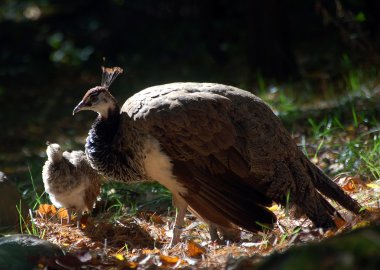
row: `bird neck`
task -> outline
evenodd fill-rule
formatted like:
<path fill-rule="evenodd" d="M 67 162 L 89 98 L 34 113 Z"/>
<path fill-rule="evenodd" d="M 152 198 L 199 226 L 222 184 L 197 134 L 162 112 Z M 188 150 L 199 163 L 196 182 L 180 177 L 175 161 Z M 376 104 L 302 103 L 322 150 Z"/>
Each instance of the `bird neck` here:
<path fill-rule="evenodd" d="M 117 106 L 113 108 L 108 110 L 107 116 L 105 117 L 99 114 L 97 118 L 93 124 L 91 129 L 89 133 L 89 137 L 91 136 L 95 143 L 97 142 L 101 142 L 103 144 L 112 142 L 118 130 L 120 121 L 120 108 L 121 107 Z"/>
<path fill-rule="evenodd" d="M 133 123 L 125 114 L 122 119 L 120 112 L 120 108 L 118 107 L 108 112 L 107 118 L 99 116 L 93 124 L 86 141 L 86 153 L 91 165 L 94 169 L 107 177 L 126 182 L 133 181 L 138 181 L 142 180 L 144 171 L 142 164 L 142 143 L 138 131 L 134 128 Z"/>
<path fill-rule="evenodd" d="M 103 153 L 109 153 L 109 151 L 112 147 L 113 141 L 117 133 L 119 128 L 120 118 L 120 108 L 117 107 L 113 110 L 110 109 L 107 114 L 107 118 L 99 114 L 92 126 L 87 137 L 85 146 L 87 155 L 93 167 L 98 167 L 95 166 L 102 157 Z"/>

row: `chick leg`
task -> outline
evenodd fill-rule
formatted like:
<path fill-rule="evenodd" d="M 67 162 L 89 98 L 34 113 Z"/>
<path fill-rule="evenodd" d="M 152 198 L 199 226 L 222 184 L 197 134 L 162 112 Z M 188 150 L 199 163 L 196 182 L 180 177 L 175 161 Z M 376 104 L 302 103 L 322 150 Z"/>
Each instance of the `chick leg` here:
<path fill-rule="evenodd" d="M 71 222 L 72 213 L 72 209 L 71 208 L 67 208 L 67 224 L 69 225 Z M 61 225 L 62 223 L 62 218 L 61 220 Z"/>
<path fill-rule="evenodd" d="M 77 216 L 76 225 L 78 229 L 82 227 L 80 226 L 81 224 L 82 215 L 82 211 L 77 211 Z"/>

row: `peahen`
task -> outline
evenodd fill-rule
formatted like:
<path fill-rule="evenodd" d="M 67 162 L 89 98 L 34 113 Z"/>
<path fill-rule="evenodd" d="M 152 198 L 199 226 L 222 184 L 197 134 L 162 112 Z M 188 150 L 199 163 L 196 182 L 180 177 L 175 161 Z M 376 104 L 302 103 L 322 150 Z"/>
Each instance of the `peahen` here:
<path fill-rule="evenodd" d="M 272 226 L 276 219 L 275 215 L 267 208 L 274 202 L 282 204 L 289 202 L 303 212 L 317 227 L 328 228 L 335 227 L 334 216 L 340 214 L 322 195 L 334 200 L 357 215 L 362 207 L 346 193 L 307 158 L 297 146 L 278 118 L 262 100 L 249 92 L 230 86 L 213 83 L 173 83 L 150 87 L 139 92 L 128 99 L 121 108 L 109 90 L 111 83 L 122 72 L 122 68 L 115 68 L 103 68 L 103 77 L 101 85 L 88 90 L 81 102 L 74 108 L 73 114 L 86 110 L 97 112 L 98 116 L 94 122 L 86 140 L 85 150 L 92 167 L 106 176 L 125 182 L 151 180 L 158 181 L 172 192 L 174 204 L 178 208 L 171 245 L 179 241 L 185 213 L 188 208 L 209 223 L 221 228 L 232 228 L 237 226 L 253 232 Z"/>

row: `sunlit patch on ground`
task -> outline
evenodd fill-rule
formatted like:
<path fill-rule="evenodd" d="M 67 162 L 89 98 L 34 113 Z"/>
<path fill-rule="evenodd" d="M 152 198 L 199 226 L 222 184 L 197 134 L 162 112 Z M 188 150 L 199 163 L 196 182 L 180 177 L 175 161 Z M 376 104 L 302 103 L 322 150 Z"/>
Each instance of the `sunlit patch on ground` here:
<path fill-rule="evenodd" d="M 371 211 L 371 217 L 357 217 L 338 207 L 345 221 L 337 221 L 338 230 L 324 232 L 314 228 L 309 220 L 304 217 L 294 218 L 293 214 L 297 215 L 296 211 L 275 205 L 270 208 L 278 218 L 278 222 L 273 230 L 254 234 L 242 231 L 240 241 L 236 243 L 228 243 L 221 245 L 211 242 L 207 226 L 189 213 L 186 217 L 186 226 L 182 235 L 182 242 L 171 248 L 167 248 L 171 234 L 170 226 L 174 223 L 173 214 L 159 214 L 152 212 L 141 212 L 135 215 L 123 215 L 115 216 L 110 213 L 100 213 L 94 217 L 88 216 L 82 219 L 81 228 L 76 228 L 74 220 L 69 225 L 65 220 L 62 224 L 54 211 L 44 215 L 40 213 L 35 216 L 34 223 L 44 238 L 62 247 L 67 253 L 70 258 L 68 263 L 83 267 L 97 267 L 97 269 L 143 269 L 151 267 L 170 268 L 179 268 L 183 267 L 196 268 L 221 269 L 234 258 L 245 256 L 254 257 L 251 261 L 259 263 L 261 260 L 275 251 L 281 252 L 292 246 L 319 241 L 358 228 L 369 225 L 371 221 L 380 217 L 378 213 L 380 181 L 376 181 L 369 184 L 359 182 L 353 178 L 347 178 L 336 179 L 341 186 L 355 198 Z M 354 180 L 354 184 L 349 183 Z"/>

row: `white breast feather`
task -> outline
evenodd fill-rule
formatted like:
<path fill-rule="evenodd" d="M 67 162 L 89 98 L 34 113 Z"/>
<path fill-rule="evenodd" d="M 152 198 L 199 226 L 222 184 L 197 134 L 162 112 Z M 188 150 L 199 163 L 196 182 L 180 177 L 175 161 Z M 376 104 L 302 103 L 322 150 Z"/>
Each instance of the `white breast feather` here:
<path fill-rule="evenodd" d="M 147 141 L 145 145 L 145 155 L 144 166 L 147 176 L 157 181 L 171 191 L 174 195 L 179 194 L 187 194 L 187 189 L 183 185 L 178 182 L 176 178 L 172 173 L 173 165 L 170 160 L 169 156 L 162 152 L 158 141 L 154 138 L 150 137 Z"/>

